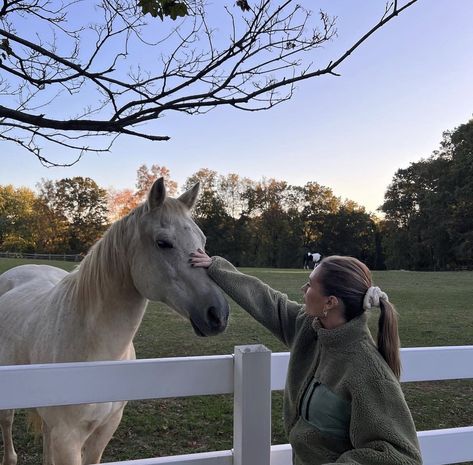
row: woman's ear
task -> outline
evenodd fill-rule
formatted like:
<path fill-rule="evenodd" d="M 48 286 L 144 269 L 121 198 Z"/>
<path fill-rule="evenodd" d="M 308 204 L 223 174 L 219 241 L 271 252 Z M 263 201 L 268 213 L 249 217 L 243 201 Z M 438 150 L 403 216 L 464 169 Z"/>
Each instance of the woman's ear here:
<path fill-rule="evenodd" d="M 330 310 L 337 307 L 339 305 L 339 301 L 337 297 L 332 295 L 330 296 L 328 296 L 326 302 L 326 309 L 329 310 Z"/>

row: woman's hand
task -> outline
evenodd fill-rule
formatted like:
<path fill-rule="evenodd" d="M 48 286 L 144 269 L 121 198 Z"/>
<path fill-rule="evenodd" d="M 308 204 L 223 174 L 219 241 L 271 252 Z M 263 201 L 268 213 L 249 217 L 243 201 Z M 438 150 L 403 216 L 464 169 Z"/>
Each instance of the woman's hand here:
<path fill-rule="evenodd" d="M 211 257 L 205 253 L 202 249 L 197 249 L 197 251 L 189 254 L 190 256 L 189 261 L 192 267 L 196 267 L 209 268 L 212 262 Z"/>

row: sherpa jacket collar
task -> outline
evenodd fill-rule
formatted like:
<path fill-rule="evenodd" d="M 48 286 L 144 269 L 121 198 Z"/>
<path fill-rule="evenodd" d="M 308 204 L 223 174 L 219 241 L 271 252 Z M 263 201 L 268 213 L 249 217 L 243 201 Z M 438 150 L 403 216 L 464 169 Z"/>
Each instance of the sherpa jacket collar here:
<path fill-rule="evenodd" d="M 326 347 L 342 349 L 346 348 L 347 346 L 367 338 L 373 340 L 367 323 L 369 318 L 366 311 L 363 314 L 334 329 L 325 329 L 317 318 L 314 319 L 312 326 L 321 344 Z"/>

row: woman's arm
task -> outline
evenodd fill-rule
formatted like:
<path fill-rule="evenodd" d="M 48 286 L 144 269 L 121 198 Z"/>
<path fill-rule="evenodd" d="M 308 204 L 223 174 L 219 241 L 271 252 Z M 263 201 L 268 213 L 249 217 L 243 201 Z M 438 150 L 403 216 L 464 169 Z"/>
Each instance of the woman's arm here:
<path fill-rule="evenodd" d="M 289 347 L 292 343 L 295 333 L 296 319 L 304 306 L 288 299 L 287 295 L 275 290 L 257 278 L 241 273 L 229 262 L 221 257 L 211 257 L 200 251 L 191 254 L 191 266 L 207 268 L 209 276 L 239 305 L 270 331 L 279 339 Z"/>

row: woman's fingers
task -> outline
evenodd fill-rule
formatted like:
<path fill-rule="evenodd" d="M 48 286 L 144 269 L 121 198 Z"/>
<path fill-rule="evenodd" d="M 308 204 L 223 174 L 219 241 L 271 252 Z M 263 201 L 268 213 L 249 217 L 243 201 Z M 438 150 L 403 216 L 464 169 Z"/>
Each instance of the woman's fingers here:
<path fill-rule="evenodd" d="M 191 263 L 191 266 L 194 267 L 198 267 L 209 268 L 211 264 L 211 261 L 207 261 L 205 262 L 197 262 Z"/>
<path fill-rule="evenodd" d="M 191 266 L 196 267 L 202 267 L 207 268 L 211 265 L 212 261 L 211 262 L 211 257 L 206 254 L 205 252 L 201 251 L 201 249 L 197 249 L 199 250 L 190 254 L 189 263 L 190 261 Z"/>

